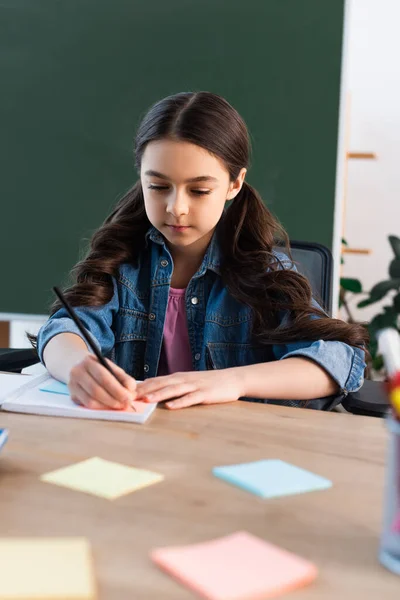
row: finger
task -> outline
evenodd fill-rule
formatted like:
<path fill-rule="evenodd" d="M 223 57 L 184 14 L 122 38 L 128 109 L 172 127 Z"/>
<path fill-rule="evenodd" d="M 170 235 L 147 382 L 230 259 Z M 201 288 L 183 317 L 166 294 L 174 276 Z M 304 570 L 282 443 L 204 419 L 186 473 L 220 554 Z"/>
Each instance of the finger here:
<path fill-rule="evenodd" d="M 88 393 L 104 404 L 108 404 L 113 408 L 125 408 L 134 398 L 133 393 L 121 383 L 96 360 L 91 360 L 87 362 L 86 367 L 88 373 L 97 385 L 95 390 L 88 386 L 93 386 L 92 382 L 86 379 L 82 379 L 82 384 Z"/>
<path fill-rule="evenodd" d="M 117 376 L 120 383 L 134 395 L 135 395 L 136 391 L 137 384 L 136 380 L 120 367 L 108 359 L 105 359 L 110 366 L 113 371 Z"/>
<path fill-rule="evenodd" d="M 202 393 L 197 391 L 198 392 L 191 393 L 184 396 L 175 400 L 166 403 L 166 407 L 169 409 L 174 410 L 189 407 L 204 402 L 204 397 Z"/>
<path fill-rule="evenodd" d="M 86 408 L 94 410 L 109 410 L 109 407 L 102 404 L 93 398 L 92 399 L 83 388 L 78 383 L 73 386 L 74 392 L 71 391 L 71 399 L 77 404 Z"/>
<path fill-rule="evenodd" d="M 96 380 L 101 385 L 105 384 L 109 393 L 111 394 L 120 393 L 124 393 L 121 387 L 126 389 L 131 393 L 127 397 L 131 400 L 131 396 L 135 396 L 135 392 L 137 384 L 135 379 L 128 374 L 120 367 L 107 358 L 105 359 L 106 363 L 111 367 L 112 373 L 105 369 L 95 356 L 89 355 L 86 359 L 88 369 Z M 104 382 L 100 377 L 104 376 L 104 371 L 109 375 Z"/>
<path fill-rule="evenodd" d="M 78 405 L 83 406 L 83 404 L 79 397 L 78 398 L 77 389 L 77 385 L 70 382 L 68 385 L 70 397 L 73 402 Z"/>
<path fill-rule="evenodd" d="M 85 391 L 87 396 L 103 405 L 107 408 L 116 409 L 121 409 L 126 407 L 129 401 L 128 398 L 128 393 L 126 389 L 122 387 L 123 395 L 120 392 L 118 399 L 109 394 L 103 386 L 99 384 L 97 380 L 92 375 L 92 369 L 100 369 L 104 371 L 106 375 L 112 378 L 112 375 L 107 372 L 100 364 L 93 361 L 93 365 L 90 368 L 90 372 L 83 370 L 76 381 L 76 384 Z M 102 382 L 101 376 L 98 376 Z"/>
<path fill-rule="evenodd" d="M 102 404 L 95 400 L 90 400 L 87 405 L 86 408 L 93 410 L 110 410 L 110 407 L 102 405 Z"/>
<path fill-rule="evenodd" d="M 137 383 L 137 392 L 138 396 L 144 396 L 151 393 L 158 391 L 170 385 L 178 384 L 184 382 L 182 377 L 178 374 L 174 374 L 172 375 L 162 376 L 148 379 L 143 382 Z"/>
<path fill-rule="evenodd" d="M 161 390 L 145 395 L 142 399 L 140 395 L 139 397 L 142 401 L 152 403 L 160 402 L 174 398 L 178 398 L 184 395 L 196 391 L 196 385 L 191 383 L 181 384 L 171 385 Z"/>

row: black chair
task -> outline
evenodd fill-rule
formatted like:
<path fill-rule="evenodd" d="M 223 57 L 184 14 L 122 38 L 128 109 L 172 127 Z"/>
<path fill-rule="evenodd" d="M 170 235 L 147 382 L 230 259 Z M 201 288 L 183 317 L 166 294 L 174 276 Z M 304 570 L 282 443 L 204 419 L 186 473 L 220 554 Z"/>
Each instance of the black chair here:
<path fill-rule="evenodd" d="M 0 371 L 15 373 L 20 373 L 22 369 L 30 366 L 39 362 L 37 352 L 32 348 L 20 349 L 0 348 Z"/>
<path fill-rule="evenodd" d="M 331 252 L 324 246 L 320 244 L 297 241 L 291 240 L 290 246 L 293 262 L 300 273 L 306 277 L 309 281 L 313 292 L 313 296 L 330 316 L 332 312 L 332 288 L 333 260 Z M 284 248 L 276 247 L 277 252 L 286 253 Z"/>
<path fill-rule="evenodd" d="M 314 297 L 330 316 L 332 311 L 332 287 L 333 261 L 331 253 L 326 247 L 320 244 L 295 241 L 291 241 L 291 252 L 293 261 L 299 272 L 305 276 L 310 282 Z M 383 417 L 388 409 L 388 401 L 382 385 L 378 382 L 366 380 L 362 388 L 357 392 L 348 394 L 341 402 L 344 409 L 354 414 Z M 280 252 L 285 252 L 284 248 L 279 247 L 275 249 Z"/>
<path fill-rule="evenodd" d="M 370 416 L 384 417 L 388 411 L 389 407 L 389 403 L 387 395 L 384 389 L 383 383 L 369 380 L 365 380 L 363 386 L 358 392 L 350 393 L 347 397 L 343 399 L 342 404 L 345 410 L 354 414 Z"/>
<path fill-rule="evenodd" d="M 293 260 L 299 272 L 308 278 L 315 298 L 329 315 L 332 310 L 332 286 L 333 260 L 330 251 L 321 244 L 296 241 L 291 241 L 291 251 Z M 360 391 L 350 394 L 342 400 L 342 406 L 351 413 L 373 416 L 383 416 L 389 407 L 382 387 L 378 382 L 366 381 Z M 19 372 L 24 368 L 32 365 L 38 362 L 38 357 L 35 349 L 0 349 L 0 371 Z M 285 252 L 284 248 L 279 247 L 275 249 L 280 252 Z"/>

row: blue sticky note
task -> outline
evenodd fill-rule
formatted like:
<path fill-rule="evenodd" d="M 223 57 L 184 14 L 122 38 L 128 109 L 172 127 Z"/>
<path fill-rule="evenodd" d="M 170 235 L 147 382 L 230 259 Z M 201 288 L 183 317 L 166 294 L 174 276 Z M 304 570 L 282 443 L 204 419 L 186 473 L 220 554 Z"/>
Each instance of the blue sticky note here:
<path fill-rule="evenodd" d="M 65 395 L 70 395 L 69 389 L 67 385 L 63 383 L 56 380 L 51 380 L 45 383 L 38 389 L 43 392 L 48 392 Z"/>
<path fill-rule="evenodd" d="M 327 489 L 332 486 L 332 482 L 327 479 L 295 466 L 280 460 L 262 460 L 254 462 L 227 466 L 214 467 L 212 472 L 217 477 L 241 488 L 263 498 L 271 498 Z"/>
<path fill-rule="evenodd" d="M 4 446 L 8 439 L 8 430 L 6 429 L 0 429 L 0 449 Z"/>

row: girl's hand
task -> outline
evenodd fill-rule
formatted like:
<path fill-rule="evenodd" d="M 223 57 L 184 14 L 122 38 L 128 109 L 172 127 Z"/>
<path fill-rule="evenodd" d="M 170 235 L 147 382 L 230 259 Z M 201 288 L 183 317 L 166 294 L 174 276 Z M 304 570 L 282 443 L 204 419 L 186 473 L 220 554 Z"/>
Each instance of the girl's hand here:
<path fill-rule="evenodd" d="M 93 355 L 87 355 L 82 361 L 77 364 L 71 369 L 68 384 L 72 400 L 76 403 L 91 409 L 104 410 L 111 410 L 109 409 L 122 410 L 127 409 L 136 398 L 136 381 L 115 364 L 105 358 L 118 377 L 119 381 L 101 365 Z"/>
<path fill-rule="evenodd" d="M 237 400 L 243 395 L 241 387 L 240 375 L 237 369 L 230 368 L 221 370 L 190 372 L 183 372 L 161 377 L 151 378 L 137 384 L 137 400 L 152 403 L 167 401 L 166 406 L 171 409 L 177 409 L 199 404 L 227 403 Z"/>

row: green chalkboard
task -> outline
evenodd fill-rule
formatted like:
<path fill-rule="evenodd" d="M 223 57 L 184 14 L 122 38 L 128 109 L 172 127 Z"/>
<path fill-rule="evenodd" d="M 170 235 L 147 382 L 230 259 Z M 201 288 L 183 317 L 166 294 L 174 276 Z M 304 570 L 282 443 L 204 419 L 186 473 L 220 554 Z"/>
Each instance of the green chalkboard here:
<path fill-rule="evenodd" d="M 51 298 L 51 285 L 65 283 L 69 270 L 83 252 L 87 240 L 108 213 L 116 200 L 136 179 L 132 157 L 133 138 L 137 124 L 149 105 L 163 96 L 180 91 L 206 89 L 223 95 L 243 114 L 251 132 L 254 154 L 249 178 L 294 238 L 322 242 L 330 247 L 332 238 L 343 14 L 343 0 L 133 0 L 4 0 L 0 6 L 0 122 L 1 194 L 0 235 L 1 265 L 0 312 L 46 314 Z"/>

